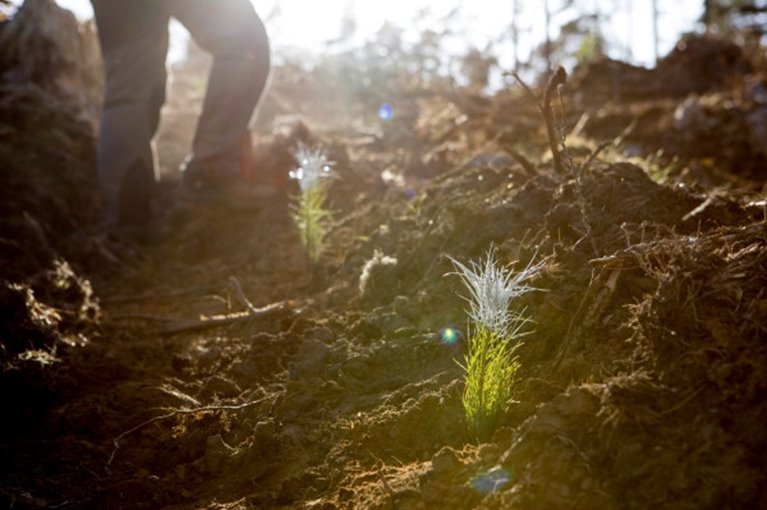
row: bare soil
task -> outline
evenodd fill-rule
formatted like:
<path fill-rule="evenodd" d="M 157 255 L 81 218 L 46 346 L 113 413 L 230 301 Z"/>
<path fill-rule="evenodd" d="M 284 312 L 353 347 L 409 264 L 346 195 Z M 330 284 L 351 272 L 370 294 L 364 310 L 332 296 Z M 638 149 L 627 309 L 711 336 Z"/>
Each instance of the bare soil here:
<path fill-rule="evenodd" d="M 435 87 L 401 99 L 414 107 L 373 134 L 331 124 L 308 92 L 297 92 L 295 70 L 278 72 L 265 113 L 272 121 L 258 135 L 255 172 L 264 180 L 286 186 L 286 193 L 247 208 L 182 206 L 176 201 L 175 171 L 189 139 L 201 92 L 190 69 L 177 71 L 160 140 L 165 182 L 158 192 L 159 217 L 156 229 L 137 243 L 100 236 L 92 132 L 61 100 L 31 83 L 0 88 L 0 154 L 5 166 L 2 183 L 0 373 L 0 506 L 11 508 L 277 508 L 348 509 L 581 508 L 758 508 L 767 507 L 767 403 L 767 222 L 762 185 L 766 167 L 758 120 L 767 107 L 764 73 L 738 47 L 714 41 L 694 40 L 654 70 L 620 71 L 627 83 L 620 94 L 600 74 L 619 65 L 605 61 L 578 71 L 562 92 L 565 111 L 559 122 L 568 132 L 565 174 L 557 173 L 550 161 L 544 125 L 529 96 L 516 88 L 490 96 Z M 461 403 L 464 342 L 443 342 L 444 327 L 465 332 L 466 314 L 447 254 L 461 260 L 477 259 L 493 244 L 502 260 L 523 267 L 532 259 L 547 261 L 523 304 L 536 324 L 520 349 L 521 372 L 512 409 L 490 441 L 478 443 L 468 434 Z M 337 164 L 330 197 L 335 214 L 327 254 L 317 265 L 307 262 L 289 213 L 291 148 L 298 139 L 328 145 Z M 304 111 L 305 124 L 281 130 L 280 115 Z M 685 82 L 700 57 L 721 64 Z M 255 308 L 278 304 L 253 316 L 232 284 L 233 277 Z M 617 142 L 596 154 L 598 143 L 617 137 Z M 381 264 L 381 254 L 397 260 Z"/>

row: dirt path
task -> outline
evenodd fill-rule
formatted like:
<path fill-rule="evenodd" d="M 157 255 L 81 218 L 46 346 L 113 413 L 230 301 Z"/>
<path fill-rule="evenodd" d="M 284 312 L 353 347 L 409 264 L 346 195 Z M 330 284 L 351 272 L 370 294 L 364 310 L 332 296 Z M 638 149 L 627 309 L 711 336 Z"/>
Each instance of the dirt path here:
<path fill-rule="evenodd" d="M 155 245 L 138 251 L 122 273 L 112 275 L 97 291 L 102 298 L 103 324 L 98 340 L 74 354 L 71 364 L 58 376 L 60 393 L 59 404 L 39 427 L 52 435 L 42 446 L 45 452 L 56 451 L 60 456 L 44 455 L 49 478 L 58 481 L 39 498 L 51 497 L 47 504 L 63 504 L 55 490 L 68 479 L 74 483 L 66 491 L 70 504 L 120 507 L 142 501 L 159 475 L 163 485 L 181 493 L 198 485 L 187 480 L 188 462 L 199 461 L 200 448 L 204 455 L 208 438 L 232 429 L 222 422 L 257 419 L 268 415 L 246 408 L 247 414 L 222 412 L 183 416 L 138 429 L 120 440 L 120 450 L 113 450 L 111 439 L 167 409 L 185 409 L 216 405 L 237 405 L 261 399 L 268 393 L 264 388 L 274 383 L 294 345 L 276 336 L 293 322 L 288 315 L 279 313 L 264 320 L 242 321 L 231 326 L 170 335 L 162 332 L 180 320 L 194 321 L 200 314 L 212 315 L 243 311 L 245 307 L 228 288 L 228 280 L 235 276 L 256 307 L 303 293 L 308 283 L 300 249 L 288 219 L 285 200 L 274 200 L 250 211 L 196 210 L 174 217 L 170 235 Z M 211 433 L 202 438 L 198 429 L 191 438 L 172 431 L 186 420 L 207 422 Z M 158 502 L 146 501 L 138 506 L 149 508 Z M 165 504 L 179 496 L 168 494 Z"/>
<path fill-rule="evenodd" d="M 387 464 L 426 461 L 448 442 L 459 448 L 464 436 L 457 383 L 456 348 L 443 348 L 432 332 L 417 334 L 410 321 L 387 314 L 368 318 L 340 313 L 339 304 L 356 294 L 356 288 L 327 288 L 308 267 L 282 198 L 250 210 L 191 209 L 168 218 L 165 238 L 136 252 L 118 274 L 107 275 L 95 289 L 103 301 L 100 335 L 87 347 L 73 352 L 70 362 L 56 376 L 58 394 L 50 410 L 13 462 L 27 468 L 38 457 L 47 474 L 34 495 L 14 494 L 17 502 L 39 507 L 166 508 L 212 508 L 217 501 L 228 508 L 292 507 L 310 501 L 333 486 L 371 486 L 373 492 L 356 496 L 344 488 L 339 495 L 351 505 L 373 506 L 408 497 L 407 489 L 418 470 L 386 481 Z M 230 283 L 236 277 L 245 296 L 257 307 L 296 296 L 303 298 L 263 318 L 241 319 L 220 327 L 186 327 L 200 316 L 232 315 L 246 309 Z M 393 337 L 386 344 L 379 339 L 382 331 Z M 362 343 L 349 339 L 346 334 L 354 334 Z"/>

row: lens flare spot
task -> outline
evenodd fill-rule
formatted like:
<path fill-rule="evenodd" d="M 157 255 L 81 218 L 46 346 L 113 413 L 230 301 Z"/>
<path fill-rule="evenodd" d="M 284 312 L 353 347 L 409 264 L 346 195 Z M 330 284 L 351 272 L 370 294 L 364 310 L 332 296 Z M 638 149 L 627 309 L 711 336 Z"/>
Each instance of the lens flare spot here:
<path fill-rule="evenodd" d="M 304 176 L 304 171 L 302 167 L 300 167 L 295 170 L 293 170 L 289 172 L 289 176 L 291 179 L 298 180 L 302 180 Z"/>
<path fill-rule="evenodd" d="M 454 328 L 449 327 L 441 330 L 440 333 L 440 337 L 443 344 L 450 346 L 455 345 L 460 339 L 461 335 L 459 331 Z"/>
<path fill-rule="evenodd" d="M 386 102 L 382 104 L 379 109 L 378 115 L 381 120 L 388 121 L 392 119 L 394 114 L 393 107 L 390 103 Z"/>
<path fill-rule="evenodd" d="M 511 481 L 512 477 L 510 471 L 499 465 L 473 478 L 470 483 L 474 490 L 482 494 L 489 494 L 503 489 Z"/>

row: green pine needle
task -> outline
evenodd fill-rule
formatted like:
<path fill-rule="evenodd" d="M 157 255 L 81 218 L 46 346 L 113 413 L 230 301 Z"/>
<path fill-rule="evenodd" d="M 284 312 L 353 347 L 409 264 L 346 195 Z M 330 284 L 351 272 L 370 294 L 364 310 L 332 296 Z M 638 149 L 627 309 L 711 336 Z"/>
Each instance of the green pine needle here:
<path fill-rule="evenodd" d="M 511 402 L 512 392 L 516 382 L 516 374 L 520 366 L 516 352 L 522 343 L 513 343 L 512 338 L 500 336 L 486 327 L 479 326 L 469 335 L 468 350 L 463 367 L 465 374 L 465 387 L 462 399 L 469 429 L 478 440 L 488 440 L 499 424 L 501 419 L 508 411 Z"/>
<path fill-rule="evenodd" d="M 301 242 L 310 260 L 314 262 L 318 262 L 326 247 L 327 224 L 331 221 L 331 212 L 326 208 L 327 196 L 327 184 L 321 180 L 298 195 L 291 206 L 292 218 L 298 229 Z"/>

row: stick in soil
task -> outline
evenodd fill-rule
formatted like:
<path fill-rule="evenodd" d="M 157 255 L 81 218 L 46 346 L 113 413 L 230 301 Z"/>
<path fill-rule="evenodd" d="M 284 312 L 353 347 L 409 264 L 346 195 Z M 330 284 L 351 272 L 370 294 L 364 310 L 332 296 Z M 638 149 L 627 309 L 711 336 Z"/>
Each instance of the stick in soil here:
<path fill-rule="evenodd" d="M 525 172 L 527 176 L 532 177 L 537 174 L 536 170 L 535 165 L 531 162 L 523 155 L 514 149 L 509 147 L 505 147 L 504 150 L 522 167 Z"/>
<path fill-rule="evenodd" d="M 536 105 L 543 116 L 546 126 L 549 144 L 553 159 L 555 169 L 557 173 L 564 174 L 564 168 L 558 144 L 554 122 L 554 117 L 551 102 L 559 86 L 564 84 L 567 78 L 567 73 L 560 65 L 551 77 L 545 89 L 542 101 L 538 100 L 535 94 L 516 72 L 512 72 L 511 74 L 534 100 Z"/>
<path fill-rule="evenodd" d="M 260 308 L 255 308 L 246 312 L 208 317 L 194 320 L 168 320 L 166 326 L 161 329 L 160 333 L 165 334 L 173 334 L 225 326 L 251 320 L 255 318 L 262 318 L 277 313 L 296 308 L 293 302 L 288 300 L 273 303 Z"/>
<path fill-rule="evenodd" d="M 420 493 L 416 490 L 411 488 L 407 488 L 396 490 L 393 489 L 386 478 L 383 471 L 384 463 L 378 458 L 377 468 L 378 474 L 384 490 L 390 498 L 389 500 L 392 508 L 397 509 L 397 500 L 410 497 L 415 498 L 419 497 Z"/>
<path fill-rule="evenodd" d="M 603 150 L 610 146 L 617 147 L 623 144 L 624 140 L 634 131 L 637 125 L 637 119 L 635 119 L 617 136 L 611 140 L 601 142 L 590 154 L 584 163 L 580 167 L 580 172 L 582 173 L 587 169 L 588 169 L 593 162 Z"/>
<path fill-rule="evenodd" d="M 549 143 L 554 163 L 555 169 L 559 174 L 564 174 L 565 170 L 563 165 L 554 123 L 554 113 L 551 105 L 554 95 L 560 85 L 565 83 L 567 76 L 561 65 L 552 76 L 545 90 L 543 102 L 543 111 Z"/>
<path fill-rule="evenodd" d="M 229 286 L 235 293 L 238 298 L 246 307 L 250 316 L 257 316 L 259 313 L 259 311 L 246 296 L 243 291 L 241 285 L 239 281 L 236 277 L 232 276 L 229 279 Z"/>
<path fill-rule="evenodd" d="M 258 318 L 263 318 L 273 314 L 297 308 L 295 302 L 288 300 L 273 303 L 250 311 L 204 317 L 199 319 L 187 319 L 157 316 L 145 314 L 126 314 L 111 316 L 111 320 L 138 320 L 148 322 L 160 323 L 161 327 L 153 331 L 158 334 L 167 335 L 221 327 L 248 321 Z"/>
<path fill-rule="evenodd" d="M 296 307 L 295 302 L 290 300 L 281 301 L 269 304 L 259 308 L 255 307 L 245 294 L 239 281 L 236 277 L 229 277 L 229 287 L 235 294 L 240 302 L 246 307 L 247 311 L 201 318 L 192 320 L 171 318 L 142 314 L 130 314 L 111 316 L 115 320 L 142 320 L 152 322 L 166 323 L 159 332 L 163 334 L 171 334 L 206 329 L 233 324 L 256 318 L 260 318 Z"/>
<path fill-rule="evenodd" d="M 615 142 L 612 141 L 604 141 L 599 144 L 589 155 L 585 162 L 581 166 L 579 172 L 582 172 L 590 167 L 590 166 L 603 150 L 610 146 Z"/>
<path fill-rule="evenodd" d="M 291 312 L 295 315 L 301 314 L 305 309 L 313 304 L 318 297 L 311 299 L 278 301 L 258 308 L 254 307 L 248 311 L 224 315 L 219 315 L 192 320 L 184 319 L 172 319 L 157 317 L 144 317 L 144 319 L 167 323 L 160 331 L 159 334 L 167 335 L 225 326 L 247 321 L 258 318 L 264 318 L 282 312 Z M 319 295 L 322 296 L 338 290 L 343 285 L 336 285 L 330 287 Z"/>
<path fill-rule="evenodd" d="M 397 495 L 391 487 L 388 482 L 383 472 L 383 464 L 379 462 L 378 466 L 378 474 L 381 481 L 383 487 L 385 491 L 389 496 L 392 509 L 396 509 L 396 503 Z"/>

